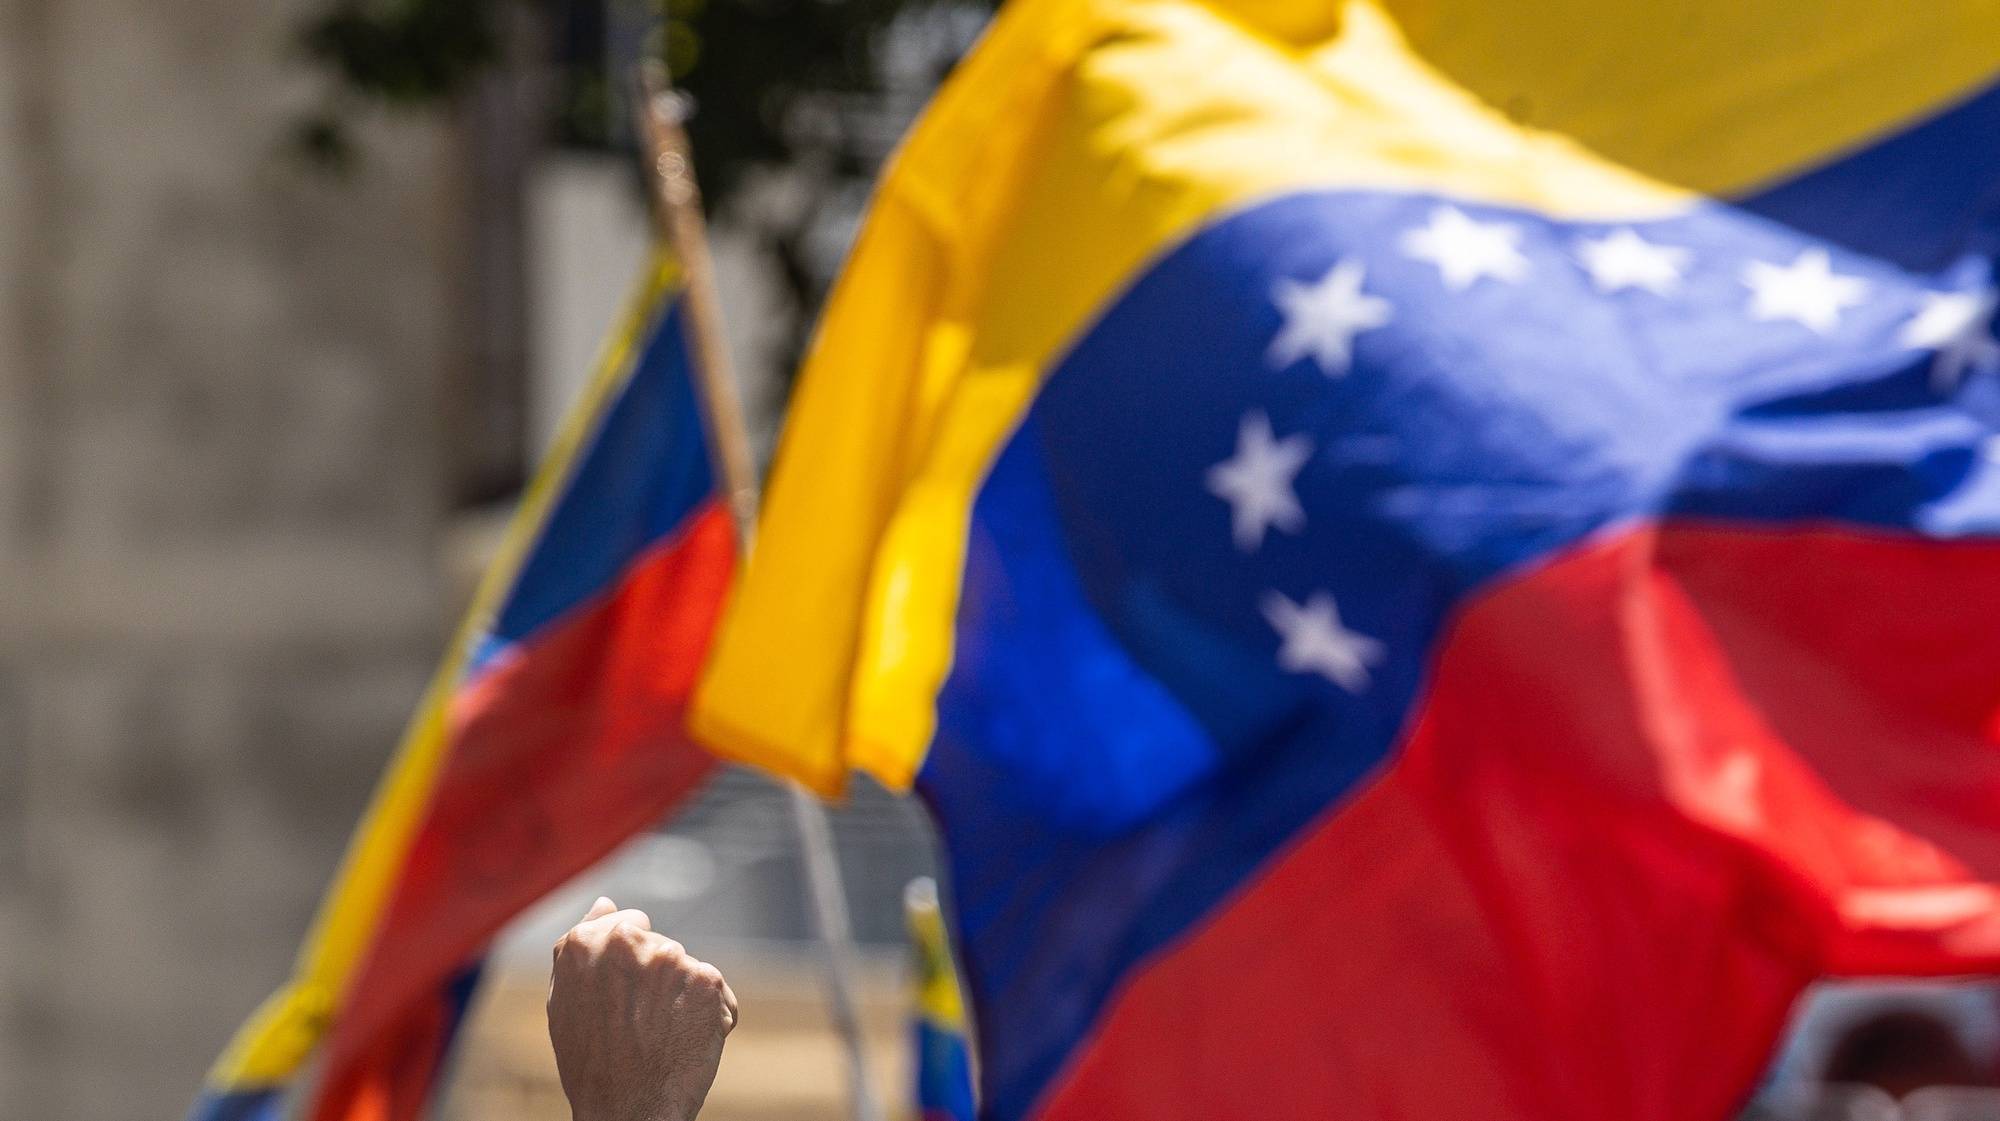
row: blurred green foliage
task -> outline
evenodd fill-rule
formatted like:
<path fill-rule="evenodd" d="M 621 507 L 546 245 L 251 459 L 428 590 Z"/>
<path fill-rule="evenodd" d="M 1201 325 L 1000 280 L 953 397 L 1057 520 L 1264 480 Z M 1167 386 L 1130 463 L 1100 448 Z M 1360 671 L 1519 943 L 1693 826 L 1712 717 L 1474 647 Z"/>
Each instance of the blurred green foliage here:
<path fill-rule="evenodd" d="M 498 56 L 500 40 L 497 24 L 499 4 L 474 0 L 408 0 L 392 3 L 343 2 L 312 21 L 302 35 L 308 54 L 333 66 L 352 88 L 396 103 L 419 104 L 451 95 Z"/>
<path fill-rule="evenodd" d="M 523 66 L 553 80 L 544 85 L 546 119 L 524 123 L 565 145 L 629 150 L 632 143 L 620 54 L 661 58 L 697 108 L 688 126 L 709 209 L 728 210 L 761 169 L 783 168 L 805 203 L 788 209 L 764 207 L 746 218 L 790 298 L 790 359 L 801 349 L 810 318 L 831 278 L 825 231 L 844 220 L 827 214 L 853 202 L 909 110 L 910 89 L 884 99 L 886 80 L 927 87 L 965 46 L 966 14 L 975 27 L 993 0 L 331 0 L 300 32 L 303 51 L 334 80 L 322 108 L 297 122 L 293 140 L 316 164 L 340 170 L 363 158 L 352 138 L 355 118 L 372 107 L 417 108 L 449 105 L 499 67 Z M 956 12 L 955 31 L 918 33 L 919 51 L 938 54 L 936 73 L 910 75 L 906 42 L 901 69 L 884 65 L 892 22 L 920 10 Z"/>
<path fill-rule="evenodd" d="M 698 111 L 689 125 L 710 204 L 723 206 L 757 166 L 830 158 L 848 171 L 865 172 L 871 155 L 824 129 L 801 129 L 797 124 L 806 103 L 879 92 L 878 50 L 890 21 L 923 0 L 485 0 L 335 0 L 303 28 L 300 41 L 308 57 L 336 78 L 334 94 L 323 108 L 298 124 L 295 140 L 321 163 L 348 164 L 356 157 L 349 126 L 357 111 L 370 104 L 417 108 L 448 103 L 504 59 L 514 7 L 538 22 L 545 44 L 597 33 L 628 4 L 652 26 L 643 49 L 667 62 L 679 86 L 693 95 Z M 615 116 L 626 75 L 605 72 L 604 58 L 574 51 L 557 66 L 551 130 L 567 143 L 622 146 L 629 134 Z"/>

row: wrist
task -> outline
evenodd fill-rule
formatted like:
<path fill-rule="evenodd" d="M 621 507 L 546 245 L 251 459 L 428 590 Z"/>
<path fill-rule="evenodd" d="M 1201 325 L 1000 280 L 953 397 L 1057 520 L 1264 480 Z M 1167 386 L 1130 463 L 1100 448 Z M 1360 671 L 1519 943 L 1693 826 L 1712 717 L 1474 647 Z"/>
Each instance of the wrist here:
<path fill-rule="evenodd" d="M 572 1121 L 695 1121 L 695 1112 L 667 1106 L 646 1108 L 587 1110 L 572 1108 Z"/>

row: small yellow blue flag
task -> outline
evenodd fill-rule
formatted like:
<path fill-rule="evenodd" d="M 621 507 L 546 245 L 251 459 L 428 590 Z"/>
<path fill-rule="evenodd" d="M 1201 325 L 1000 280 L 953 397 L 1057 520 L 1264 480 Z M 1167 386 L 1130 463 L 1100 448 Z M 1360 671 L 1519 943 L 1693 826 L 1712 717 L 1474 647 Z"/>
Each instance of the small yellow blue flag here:
<path fill-rule="evenodd" d="M 912 1022 L 914 1113 L 915 1121 L 973 1121 L 975 1114 L 969 1043 L 962 1000 L 935 882 L 926 877 L 911 881 L 905 892 L 905 909 L 913 954 L 914 994 Z"/>

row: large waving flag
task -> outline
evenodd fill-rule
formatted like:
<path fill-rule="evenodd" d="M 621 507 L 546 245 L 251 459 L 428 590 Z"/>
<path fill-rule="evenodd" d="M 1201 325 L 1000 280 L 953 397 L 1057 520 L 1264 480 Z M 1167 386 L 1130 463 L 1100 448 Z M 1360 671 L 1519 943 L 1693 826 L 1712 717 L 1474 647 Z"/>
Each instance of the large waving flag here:
<path fill-rule="evenodd" d="M 405 1121 L 422 1113 L 488 939 L 506 920 L 683 800 L 713 764 L 683 730 L 685 706 L 735 560 L 732 528 L 714 485 L 685 340 L 676 269 L 663 259 L 653 268 L 583 400 L 524 500 L 508 538 L 360 828 L 300 957 L 295 979 L 248 1022 L 216 1066 L 192 1116 L 203 1121 L 276 1119 L 305 1061 L 319 1052 L 317 1087 L 306 1115 L 318 1121 Z"/>
<path fill-rule="evenodd" d="M 1000 1119 L 1363 1117 L 1706 1121 L 1743 1101 L 1797 992 L 1817 975 L 1988 971 L 2000 966 L 2000 356 L 1992 326 L 2000 232 L 2000 6 L 1988 0 L 1685 3 L 1456 0 L 1012 0 L 904 146 L 829 308 L 784 437 L 758 544 L 697 697 L 695 725 L 734 753 L 833 790 L 852 766 L 923 794 L 945 831 L 959 944 L 979 1033 L 983 1115 Z"/>

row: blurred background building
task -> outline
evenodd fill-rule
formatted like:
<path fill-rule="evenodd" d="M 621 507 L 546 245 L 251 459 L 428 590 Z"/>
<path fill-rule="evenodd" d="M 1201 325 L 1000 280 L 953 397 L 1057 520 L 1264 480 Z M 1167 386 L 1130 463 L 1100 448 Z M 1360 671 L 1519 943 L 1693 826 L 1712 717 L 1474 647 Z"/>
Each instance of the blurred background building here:
<path fill-rule="evenodd" d="M 613 77 L 644 48 L 657 14 L 646 4 L 497 5 L 498 60 L 423 106 L 359 94 L 309 35 L 356 6 L 300 0 L 11 0 L 0 13 L 0 832 L 0 1115 L 49 1121 L 179 1116 L 228 1032 L 279 980 L 532 456 L 584 373 L 646 251 L 647 222 Z M 547 942 L 595 890 L 613 890 L 725 965 L 754 1004 L 745 1051 L 767 1035 L 800 1075 L 789 1088 L 725 1073 L 718 1109 L 741 1097 L 747 1116 L 825 1116 L 842 1099 L 806 937 L 790 824 L 778 793 L 750 775 L 728 774 L 695 811 L 525 924 L 499 957 L 522 965 L 525 988 L 500 971 L 465 1063 L 485 1095 L 466 1097 L 465 1117 L 558 1117 L 539 1014 Z M 725 214 L 720 238 L 730 311 L 758 417 L 768 433 L 800 316 L 758 239 L 757 208 L 781 216 L 802 260 L 829 270 L 861 201 L 857 191 L 819 193 L 777 164 Z M 899 891 L 931 861 L 917 813 L 867 791 L 836 823 L 861 937 L 871 946 L 869 1003 L 887 1060 L 897 1041 Z M 934 73 L 906 64 L 901 80 L 927 85 Z"/>
<path fill-rule="evenodd" d="M 371 171 L 341 184 L 287 165 L 275 143 L 284 120 L 311 96 L 311 78 L 286 58 L 299 4 L 22 1 L 0 8 L 0 525 L 0 977 L 0 1098 L 13 1118 L 174 1117 L 230 1026 L 281 977 L 313 902 L 436 654 L 454 595 L 440 560 L 452 521 L 459 395 L 476 364 L 477 267 L 462 208 L 472 189 L 464 129 L 442 121 L 408 121 L 371 132 Z"/>

